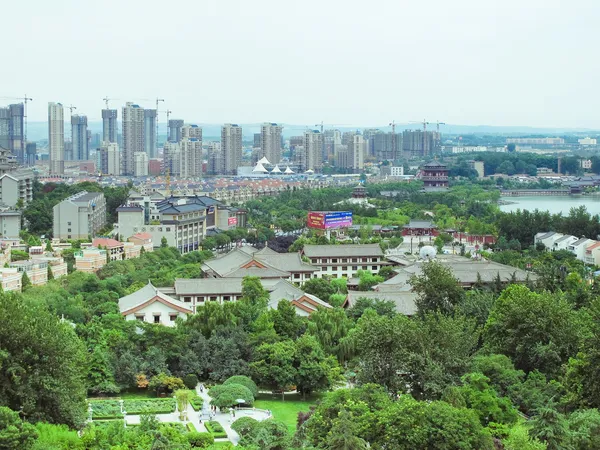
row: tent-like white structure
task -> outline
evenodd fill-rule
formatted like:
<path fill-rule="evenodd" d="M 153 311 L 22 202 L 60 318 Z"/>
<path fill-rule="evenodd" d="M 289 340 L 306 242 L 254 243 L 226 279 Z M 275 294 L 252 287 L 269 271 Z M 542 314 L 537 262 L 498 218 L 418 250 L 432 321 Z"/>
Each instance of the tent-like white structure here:
<path fill-rule="evenodd" d="M 277 164 L 271 171 L 271 173 L 282 173 L 282 172 L 279 168 Z"/>
<path fill-rule="evenodd" d="M 268 171 L 263 165 L 260 161 L 256 164 L 256 165 L 252 171 L 254 173 L 268 173 Z"/>
<path fill-rule="evenodd" d="M 308 174 L 313 174 L 314 172 L 314 170 L 310 169 L 309 169 L 304 172 Z"/>
<path fill-rule="evenodd" d="M 293 174 L 296 173 L 292 170 L 291 170 L 289 166 L 287 166 L 284 172 L 284 174 Z"/>
<path fill-rule="evenodd" d="M 262 158 L 258 161 L 258 164 L 264 165 L 265 164 L 269 165 L 271 164 L 266 157 L 262 156 L 264 157 Z"/>

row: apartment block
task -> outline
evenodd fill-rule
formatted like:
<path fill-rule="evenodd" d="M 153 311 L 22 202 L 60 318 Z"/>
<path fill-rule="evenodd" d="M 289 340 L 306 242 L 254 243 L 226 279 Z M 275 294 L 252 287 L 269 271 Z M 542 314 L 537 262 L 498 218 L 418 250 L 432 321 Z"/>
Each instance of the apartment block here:
<path fill-rule="evenodd" d="M 215 172 L 220 174 L 223 173 L 231 175 L 235 175 L 237 172 L 237 168 L 241 165 L 242 153 L 242 127 L 236 124 L 225 124 L 221 130 L 221 141 L 220 148 L 222 163 L 219 163 L 215 168 L 219 170 L 223 170 L 223 172 Z"/>
<path fill-rule="evenodd" d="M 282 135 L 283 127 L 276 123 L 264 123 L 261 127 L 261 145 L 260 158 L 266 157 L 270 164 L 274 165 L 281 163 L 282 151 Z"/>
<path fill-rule="evenodd" d="M 2 267 L 0 270 L 0 284 L 2 287 L 3 292 L 8 292 L 12 291 L 17 292 L 22 292 L 22 279 L 23 273 L 18 271 L 16 268 L 10 268 Z"/>
<path fill-rule="evenodd" d="M 9 263 L 9 268 L 16 268 L 18 272 L 26 273 L 30 281 L 33 286 L 45 285 L 48 281 L 48 263 L 45 261 L 35 260 L 37 261 L 29 260 L 25 260 L 21 261 L 16 261 Z"/>
<path fill-rule="evenodd" d="M 61 239 L 87 239 L 89 236 L 94 237 L 106 224 L 106 202 L 103 193 L 82 191 L 66 199 L 54 206 L 53 211 L 54 218 L 53 229 L 54 237 Z"/>
<path fill-rule="evenodd" d="M 107 263 L 107 254 L 106 250 L 90 247 L 91 248 L 84 249 L 74 254 L 76 270 L 88 273 L 95 273 Z"/>
<path fill-rule="evenodd" d="M 135 152 L 134 155 L 134 168 L 133 175 L 136 177 L 143 177 L 148 176 L 148 166 L 149 162 L 148 155 L 144 152 Z"/>

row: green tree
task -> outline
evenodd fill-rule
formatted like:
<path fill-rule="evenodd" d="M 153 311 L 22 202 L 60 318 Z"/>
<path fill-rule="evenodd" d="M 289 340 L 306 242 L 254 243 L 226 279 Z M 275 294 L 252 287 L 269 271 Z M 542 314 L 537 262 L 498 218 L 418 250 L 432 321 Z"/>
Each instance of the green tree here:
<path fill-rule="evenodd" d="M 277 309 L 271 311 L 275 332 L 281 337 L 285 339 L 296 339 L 303 333 L 306 328 L 306 321 L 296 313 L 296 309 L 288 300 L 280 300 L 277 306 Z"/>
<path fill-rule="evenodd" d="M 18 413 L 4 406 L 0 406 L 0 449 L 7 450 L 26 450 L 32 447 L 38 436 L 38 432 L 34 426 L 24 421 L 20 418 Z"/>
<path fill-rule="evenodd" d="M 354 320 L 358 320 L 364 314 L 367 309 L 373 309 L 378 315 L 382 315 L 392 317 L 396 314 L 396 310 L 395 303 L 389 300 L 382 300 L 375 298 L 359 297 L 351 308 L 346 310 L 348 316 Z"/>
<path fill-rule="evenodd" d="M 25 302 L 19 295 L 9 294 L 0 294 L 0 321 L 3 325 L 0 329 L 0 377 L 3 381 L 0 385 L 0 402 L 14 410 L 22 409 L 24 417 L 30 420 L 44 420 L 55 423 L 64 423 L 75 427 L 83 422 L 85 415 L 85 371 L 86 353 L 83 345 L 70 325 L 62 323 L 41 306 Z"/>
<path fill-rule="evenodd" d="M 290 448 L 290 443 L 291 439 L 286 425 L 282 422 L 270 419 L 258 423 L 252 430 L 244 435 L 240 441 L 240 445 L 248 449 L 273 450 L 286 450 Z"/>
<path fill-rule="evenodd" d="M 297 377 L 297 372 L 294 366 L 295 347 L 291 339 L 270 344 L 264 344 L 256 349 L 254 360 L 250 365 L 253 377 L 259 385 L 281 392 L 283 401 L 285 397 L 285 390 L 290 388 L 294 383 Z"/>
<path fill-rule="evenodd" d="M 168 246 L 168 242 L 165 236 L 164 235 L 161 239 L 161 242 L 160 247 L 163 248 L 167 248 Z"/>
<path fill-rule="evenodd" d="M 338 419 L 333 424 L 330 431 L 330 440 L 328 448 L 332 450 L 365 450 L 369 448 L 365 440 L 355 435 L 355 427 L 350 414 L 347 411 L 343 410 L 339 413 Z"/>
<path fill-rule="evenodd" d="M 326 356 L 316 338 L 309 334 L 305 334 L 295 341 L 295 357 L 294 365 L 296 372 L 296 378 L 295 382 L 297 391 L 302 393 L 303 397 L 316 391 L 325 391 L 330 389 L 341 380 L 341 370 L 335 357 L 331 356 Z"/>
<path fill-rule="evenodd" d="M 485 326 L 484 340 L 488 349 L 494 353 L 501 353 L 510 357 L 517 368 L 528 372 L 537 369 L 548 375 L 556 374 L 561 366 L 576 349 L 578 337 L 572 307 L 560 296 L 547 293 L 538 294 L 521 285 L 512 285 L 505 289 L 496 302 Z"/>
<path fill-rule="evenodd" d="M 307 293 L 314 295 L 322 300 L 327 301 L 331 295 L 336 294 L 336 287 L 330 283 L 330 280 L 327 276 L 322 278 L 312 278 L 306 281 L 302 286 L 302 290 Z"/>
<path fill-rule="evenodd" d="M 307 332 L 316 337 L 326 354 L 336 356 L 339 361 L 344 361 L 351 353 L 350 343 L 347 337 L 354 325 L 353 321 L 347 317 L 345 311 L 340 308 L 320 308 L 312 313 L 308 325 Z"/>
<path fill-rule="evenodd" d="M 254 402 L 254 397 L 251 391 L 244 385 L 233 383 L 218 385 L 210 389 L 209 394 L 212 397 L 211 404 L 222 409 L 237 405 L 237 399 L 243 399 L 247 405 L 252 405 Z"/>
<path fill-rule="evenodd" d="M 28 289 L 32 286 L 32 284 L 25 270 L 22 273 L 22 280 L 21 280 L 23 292 L 24 291 Z"/>
<path fill-rule="evenodd" d="M 422 316 L 429 312 L 433 312 L 438 311 L 445 314 L 452 313 L 457 304 L 462 300 L 464 293 L 458 281 L 454 276 L 449 268 L 434 260 L 421 265 L 421 275 L 414 275 L 408 280 L 417 296 L 416 303 L 419 314 Z"/>
<path fill-rule="evenodd" d="M 569 445 L 571 437 L 568 422 L 564 415 L 551 408 L 541 408 L 531 422 L 531 426 L 530 435 L 534 438 L 538 439 L 546 444 L 548 450 L 569 450 L 573 448 Z"/>
<path fill-rule="evenodd" d="M 246 387 L 252 394 L 255 398 L 258 394 L 258 388 L 252 379 L 246 376 L 240 375 L 230 377 L 224 381 L 223 385 L 236 384 L 241 385 Z"/>

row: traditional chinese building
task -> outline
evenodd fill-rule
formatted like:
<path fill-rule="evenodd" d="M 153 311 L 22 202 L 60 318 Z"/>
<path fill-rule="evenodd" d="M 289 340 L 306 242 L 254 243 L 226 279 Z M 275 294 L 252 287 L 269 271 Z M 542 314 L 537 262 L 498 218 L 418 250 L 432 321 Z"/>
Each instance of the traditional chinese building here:
<path fill-rule="evenodd" d="M 449 170 L 446 165 L 437 161 L 432 161 L 423 165 L 420 170 L 420 174 L 419 178 L 424 182 L 424 189 L 433 188 L 448 188 L 448 174 Z"/>
<path fill-rule="evenodd" d="M 439 233 L 437 227 L 433 222 L 429 221 L 415 220 L 411 220 L 408 224 L 403 226 L 402 235 L 405 236 L 427 236 L 436 237 Z"/>

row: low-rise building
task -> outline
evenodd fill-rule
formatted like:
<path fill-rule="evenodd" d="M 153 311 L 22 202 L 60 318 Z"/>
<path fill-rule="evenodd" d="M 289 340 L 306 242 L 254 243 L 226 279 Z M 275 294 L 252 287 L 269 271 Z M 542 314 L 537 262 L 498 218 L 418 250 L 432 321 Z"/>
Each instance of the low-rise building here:
<path fill-rule="evenodd" d="M 587 248 L 597 242 L 587 238 L 581 238 L 574 242 L 569 245 L 567 249 L 575 255 L 578 260 L 584 261 L 586 253 Z"/>
<path fill-rule="evenodd" d="M 318 277 L 322 277 L 326 275 L 336 278 L 344 277 L 351 278 L 360 270 L 365 270 L 375 274 L 386 264 L 383 257 L 383 252 L 378 244 L 351 244 L 347 245 L 305 245 L 302 253 L 318 271 L 314 274 Z"/>
<path fill-rule="evenodd" d="M 410 222 L 403 226 L 402 235 L 410 237 L 412 236 L 419 237 L 429 237 L 433 238 L 439 235 L 438 227 L 431 221 L 419 220 L 410 220 Z"/>
<path fill-rule="evenodd" d="M 600 266 L 600 242 L 595 241 L 590 245 L 588 245 L 585 252 L 584 259 L 585 264 Z"/>
<path fill-rule="evenodd" d="M 90 247 L 82 250 L 74 254 L 75 262 L 75 269 L 87 273 L 95 273 L 107 263 L 107 255 L 106 250 Z"/>
<path fill-rule="evenodd" d="M 125 259 L 124 243 L 111 238 L 97 238 L 92 241 L 92 246 L 97 248 L 101 248 L 107 251 L 110 261 L 121 260 Z"/>
<path fill-rule="evenodd" d="M 142 233 L 138 233 L 133 235 L 128 238 L 128 241 L 134 244 L 143 248 L 146 252 L 150 252 L 154 250 L 152 239 L 152 234 L 144 232 Z"/>
<path fill-rule="evenodd" d="M 192 309 L 184 303 L 171 297 L 160 291 L 149 282 L 146 286 L 133 293 L 119 299 L 119 308 L 122 315 L 128 320 L 136 320 L 144 322 L 169 326 L 174 326 L 177 318 L 185 318 L 188 314 L 192 313 Z"/>
<path fill-rule="evenodd" d="M 2 287 L 3 292 L 7 292 L 12 291 L 21 292 L 22 288 L 22 279 L 23 273 L 18 271 L 17 268 L 12 268 L 0 267 L 0 283 Z"/>
<path fill-rule="evenodd" d="M 561 250 L 568 250 L 568 247 L 572 244 L 578 240 L 578 238 L 574 236 L 570 235 L 565 235 L 561 237 L 554 241 L 553 245 L 552 250 L 556 251 Z"/>
<path fill-rule="evenodd" d="M 9 207 L 15 207 L 20 199 L 24 205 L 28 203 L 33 199 L 33 187 L 34 175 L 32 169 L 21 169 L 4 173 L 0 177 L 0 202 Z"/>
<path fill-rule="evenodd" d="M 16 261 L 9 263 L 9 268 L 15 268 L 22 273 L 26 273 L 32 285 L 34 286 L 47 284 L 48 280 L 48 264 L 46 261 L 36 260 L 24 260 L 20 261 Z"/>
<path fill-rule="evenodd" d="M 68 267 L 67 264 L 62 257 L 56 256 L 45 255 L 41 256 L 36 256 L 31 260 L 36 263 L 43 262 L 47 264 L 54 279 L 67 275 L 68 271 Z"/>
<path fill-rule="evenodd" d="M 139 245 L 137 245 L 131 242 L 125 242 L 124 245 L 124 259 L 128 259 L 140 257 L 141 255 L 141 251 L 143 247 Z"/>
<path fill-rule="evenodd" d="M 54 238 L 65 239 L 87 239 L 89 236 L 94 237 L 106 224 L 106 202 L 103 193 L 82 191 L 62 201 L 53 207 L 53 213 L 54 218 L 53 227 Z"/>
<path fill-rule="evenodd" d="M 19 210 L 14 210 L 8 209 L 6 210 L 0 211 L 0 233 L 3 237 L 12 238 L 18 238 L 21 230 L 22 224 L 22 212 Z"/>

